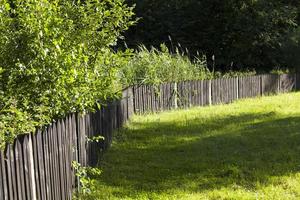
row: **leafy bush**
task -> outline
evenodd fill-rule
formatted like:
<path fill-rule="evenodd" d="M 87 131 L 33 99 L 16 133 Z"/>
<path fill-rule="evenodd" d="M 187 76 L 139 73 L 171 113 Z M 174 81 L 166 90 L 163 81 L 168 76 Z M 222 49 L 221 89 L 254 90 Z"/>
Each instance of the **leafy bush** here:
<path fill-rule="evenodd" d="M 270 73 L 273 74 L 281 75 L 284 74 L 288 74 L 292 72 L 293 72 L 295 71 L 285 68 L 287 69 L 281 68 L 274 68 L 273 71 L 272 69 Z"/>
<path fill-rule="evenodd" d="M 127 6 L 123 0 L 79 0 L 75 1 L 67 0 L 0 0 L 0 147 L 3 147 L 6 141 L 12 141 L 18 134 L 32 132 L 36 127 L 47 124 L 53 119 L 63 116 L 70 112 L 82 112 L 93 109 L 96 101 L 114 97 L 121 84 L 115 82 L 119 65 L 123 65 L 120 53 L 112 53 L 110 47 L 116 44 L 117 39 L 121 37 L 122 32 L 135 22 L 131 20 L 133 15 L 132 8 Z"/>
<path fill-rule="evenodd" d="M 91 177 L 95 176 L 99 176 L 100 175 L 102 171 L 100 169 L 91 167 L 85 167 L 81 166 L 81 164 L 74 161 L 72 163 L 72 167 L 74 168 L 76 177 L 79 179 L 80 188 L 77 188 L 80 190 L 74 195 L 74 199 L 87 199 L 95 189 L 96 185 L 96 181 Z"/>

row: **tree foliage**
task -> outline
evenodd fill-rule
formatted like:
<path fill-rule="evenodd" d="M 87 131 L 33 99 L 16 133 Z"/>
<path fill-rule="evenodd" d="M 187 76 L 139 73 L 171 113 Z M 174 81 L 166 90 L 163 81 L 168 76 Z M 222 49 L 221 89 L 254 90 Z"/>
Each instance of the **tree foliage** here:
<path fill-rule="evenodd" d="M 288 61 L 284 59 L 282 46 L 285 45 L 287 35 L 294 30 L 297 25 L 297 8 L 299 3 L 295 1 L 271 0 L 177 0 L 162 1 L 164 0 L 128 0 L 129 3 L 136 3 L 136 10 L 137 16 L 141 18 L 138 25 L 132 28 L 127 37 L 129 45 L 134 46 L 140 43 L 146 44 L 147 46 L 154 45 L 158 46 L 162 42 L 168 42 L 168 35 L 195 53 L 197 51 L 203 51 L 209 59 L 213 55 L 215 55 L 218 67 L 222 65 L 228 69 L 232 67 L 247 67 L 261 69 L 261 67 L 268 69 L 277 66 L 288 65 Z"/>
<path fill-rule="evenodd" d="M 67 0 L 0 0 L 0 142 L 2 146 L 4 141 L 13 139 L 16 135 L 33 131 L 35 127 L 49 123 L 53 119 L 57 118 L 72 112 L 83 112 L 94 108 L 95 102 L 112 97 L 118 88 L 116 81 L 117 68 L 121 63 L 120 55 L 111 51 L 110 47 L 116 44 L 117 40 L 122 37 L 122 33 L 133 23 L 132 18 L 133 14 L 132 8 L 127 6 L 123 0 L 79 0 L 75 1 Z"/>

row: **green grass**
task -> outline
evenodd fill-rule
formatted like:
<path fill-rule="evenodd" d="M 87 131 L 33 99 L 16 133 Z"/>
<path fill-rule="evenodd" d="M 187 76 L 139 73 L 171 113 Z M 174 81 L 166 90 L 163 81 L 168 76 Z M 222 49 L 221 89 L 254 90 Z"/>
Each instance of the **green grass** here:
<path fill-rule="evenodd" d="M 292 93 L 283 95 L 253 99 L 242 100 L 229 105 L 223 105 L 167 112 L 159 114 L 143 116 L 136 116 L 128 126 L 119 132 L 115 133 L 115 139 L 111 149 L 104 156 L 101 166 L 103 173 L 97 180 L 96 190 L 93 199 L 159 199 L 185 199 L 189 200 L 210 199 L 300 199 L 300 93 Z"/>

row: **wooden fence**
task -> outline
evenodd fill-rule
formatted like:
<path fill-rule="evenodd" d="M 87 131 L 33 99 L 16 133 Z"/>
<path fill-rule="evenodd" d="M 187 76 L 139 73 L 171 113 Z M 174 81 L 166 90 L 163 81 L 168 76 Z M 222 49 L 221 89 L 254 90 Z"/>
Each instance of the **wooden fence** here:
<path fill-rule="evenodd" d="M 0 200 L 66 200 L 71 199 L 73 190 L 79 186 L 78 181 L 74 174 L 74 170 L 71 163 L 75 161 L 84 166 L 97 164 L 99 158 L 104 150 L 110 146 L 112 138 L 112 132 L 122 126 L 134 113 L 139 114 L 169 110 L 175 108 L 186 108 L 192 106 L 203 106 L 224 103 L 229 103 L 238 99 L 293 91 L 300 88 L 300 76 L 291 75 L 263 75 L 224 79 L 193 81 L 187 81 L 179 83 L 168 83 L 157 86 L 142 86 L 130 88 L 123 91 L 123 99 L 109 103 L 104 107 L 94 113 L 89 113 L 85 115 L 71 114 L 64 119 L 58 121 L 35 133 L 18 137 L 13 144 L 7 145 L 5 151 L 0 151 Z M 87 138 L 99 135 L 104 136 L 105 140 L 99 143 L 89 143 Z"/>
<path fill-rule="evenodd" d="M 263 75 L 260 75 L 244 77 L 228 78 L 223 78 L 211 80 L 187 81 L 181 82 L 176 84 L 170 83 L 163 84 L 159 87 L 149 86 L 146 85 L 133 88 L 134 98 L 134 112 L 140 114 L 154 112 L 176 108 L 185 108 L 193 106 L 202 106 L 213 105 L 231 102 L 238 99 L 254 97 L 289 92 L 300 89 L 300 74 L 290 74 L 276 75 L 267 74 Z"/>
<path fill-rule="evenodd" d="M 83 166 L 96 164 L 102 151 L 108 148 L 111 143 L 113 130 L 120 128 L 129 118 L 133 113 L 133 99 L 132 90 L 128 89 L 123 92 L 123 98 L 119 101 L 112 102 L 95 113 L 90 113 L 85 115 L 75 114 L 71 114 L 64 119 L 58 121 L 52 124 L 45 129 L 39 130 L 34 134 L 26 135 L 18 137 L 13 144 L 7 146 L 5 150 L 0 152 L 0 200 L 67 200 L 72 198 L 72 192 L 78 185 L 72 165 L 72 161 L 76 161 Z M 104 136 L 105 140 L 99 143 L 88 143 L 86 138 L 99 135 Z"/>

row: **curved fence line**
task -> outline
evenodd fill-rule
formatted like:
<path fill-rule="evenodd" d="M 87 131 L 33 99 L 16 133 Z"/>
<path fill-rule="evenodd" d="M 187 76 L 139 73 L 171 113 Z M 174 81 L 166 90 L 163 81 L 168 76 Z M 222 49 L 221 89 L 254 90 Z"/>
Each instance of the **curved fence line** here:
<path fill-rule="evenodd" d="M 83 166 L 92 165 L 96 165 L 100 156 L 111 144 L 113 131 L 120 128 L 134 113 L 141 114 L 152 112 L 156 112 L 178 108 L 187 108 L 193 106 L 205 106 L 231 102 L 238 99 L 287 92 L 300 89 L 300 75 L 290 74 L 283 75 L 263 75 L 223 79 L 192 81 L 188 81 L 177 83 L 168 83 L 157 86 L 142 86 L 130 88 L 123 91 L 122 99 L 111 103 L 94 113 L 89 113 L 85 115 L 73 114 L 69 115 L 65 119 L 59 120 L 42 130 L 38 130 L 35 134 L 24 135 L 17 138 L 13 144 L 9 144 L 4 151 L 0 151 L 0 200 L 65 200 L 72 199 L 72 193 L 74 189 L 79 187 L 78 181 L 71 163 L 75 161 L 79 163 Z M 105 140 L 99 143 L 89 143 L 87 138 L 100 135 L 104 136 Z"/>

